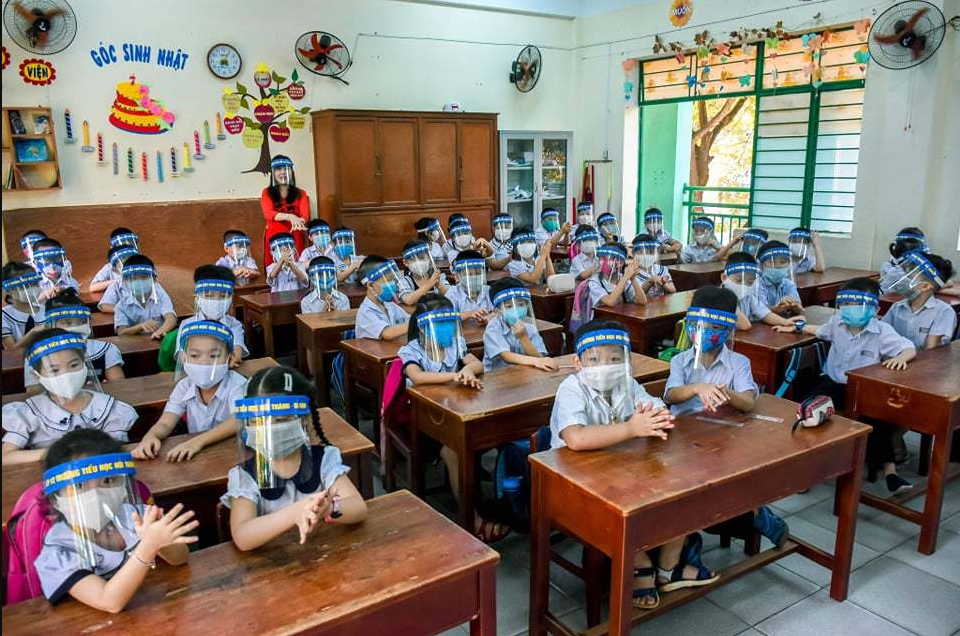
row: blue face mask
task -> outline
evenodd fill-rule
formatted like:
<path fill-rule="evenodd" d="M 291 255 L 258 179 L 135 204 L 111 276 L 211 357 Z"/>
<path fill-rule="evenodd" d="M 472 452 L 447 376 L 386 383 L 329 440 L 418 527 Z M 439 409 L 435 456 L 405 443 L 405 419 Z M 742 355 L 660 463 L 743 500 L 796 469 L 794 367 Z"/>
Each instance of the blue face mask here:
<path fill-rule="evenodd" d="M 436 343 L 443 348 L 449 348 L 453 343 L 456 331 L 456 323 L 452 321 L 444 321 L 433 324 L 433 332 Z"/>
<path fill-rule="evenodd" d="M 378 295 L 379 300 L 386 302 L 393 300 L 397 292 L 397 285 L 393 282 L 388 282 L 381 285 L 381 289 Z"/>
<path fill-rule="evenodd" d="M 313 235 L 312 239 L 314 244 L 317 248 L 325 250 L 329 246 L 331 239 L 329 234 L 321 232 Z"/>
<path fill-rule="evenodd" d="M 783 281 L 789 274 L 789 268 L 784 268 L 764 267 L 762 275 L 769 283 L 776 285 Z"/>
<path fill-rule="evenodd" d="M 341 260 L 345 260 L 353 255 L 353 246 L 348 244 L 342 244 L 338 245 L 334 248 L 337 255 Z"/>
<path fill-rule="evenodd" d="M 551 219 L 543 221 L 543 225 L 546 230 L 550 232 L 556 232 L 559 228 L 559 224 L 557 220 Z"/>
<path fill-rule="evenodd" d="M 527 308 L 523 306 L 519 307 L 515 307 L 504 309 L 502 313 L 503 318 L 507 325 L 511 326 L 527 317 Z"/>
<path fill-rule="evenodd" d="M 874 317 L 878 309 L 870 305 L 846 305 L 840 307 L 841 321 L 848 326 L 856 328 L 864 328 Z"/>
<path fill-rule="evenodd" d="M 687 327 L 688 333 L 693 340 L 694 334 L 699 330 L 702 334 L 701 350 L 707 352 L 722 347 L 725 343 L 731 333 L 731 329 L 710 327 L 700 328 L 694 323 L 688 323 Z"/>

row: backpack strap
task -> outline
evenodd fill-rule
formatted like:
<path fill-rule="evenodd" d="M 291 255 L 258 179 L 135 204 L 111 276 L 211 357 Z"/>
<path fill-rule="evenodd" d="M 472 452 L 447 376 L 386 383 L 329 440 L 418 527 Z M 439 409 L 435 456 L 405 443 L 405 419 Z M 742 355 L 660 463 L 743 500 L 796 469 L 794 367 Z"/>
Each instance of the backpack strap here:
<path fill-rule="evenodd" d="M 790 358 L 785 371 L 784 379 L 781 385 L 775 393 L 776 397 L 782 397 L 790 387 L 796 376 L 799 369 L 801 358 L 801 347 L 794 347 L 790 352 Z"/>

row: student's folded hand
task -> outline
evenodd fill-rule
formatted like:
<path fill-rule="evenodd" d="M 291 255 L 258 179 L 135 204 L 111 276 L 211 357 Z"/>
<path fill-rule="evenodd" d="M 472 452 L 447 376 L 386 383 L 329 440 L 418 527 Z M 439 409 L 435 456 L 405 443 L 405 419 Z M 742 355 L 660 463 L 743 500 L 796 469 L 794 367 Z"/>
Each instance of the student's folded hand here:
<path fill-rule="evenodd" d="M 773 331 L 781 333 L 796 333 L 796 328 L 792 325 L 773 325 L 772 328 Z"/>
<path fill-rule="evenodd" d="M 657 437 L 666 441 L 668 435 L 667 431 L 674 427 L 674 416 L 670 414 L 669 409 L 655 406 L 651 401 L 638 406 L 634 414 L 626 423 L 635 437 Z"/>
<path fill-rule="evenodd" d="M 323 501 L 325 494 L 325 490 L 305 498 L 293 504 L 293 511 L 295 515 L 295 523 L 299 531 L 299 543 L 304 544 L 309 533 L 314 529 L 321 518 L 320 513 L 323 506 Z"/>
<path fill-rule="evenodd" d="M 693 385 L 694 392 L 701 400 L 704 406 L 707 411 L 714 411 L 718 407 L 729 401 L 727 397 L 724 393 L 720 385 L 708 383 L 699 383 Z"/>
<path fill-rule="evenodd" d="M 158 329 L 151 334 L 151 338 L 155 340 L 162 340 L 168 332 L 162 329 Z"/>
<path fill-rule="evenodd" d="M 156 458 L 161 448 L 162 444 L 161 440 L 151 433 L 147 433 L 136 447 L 131 453 L 134 459 L 147 460 Z"/>
<path fill-rule="evenodd" d="M 153 319 L 149 319 L 139 324 L 143 332 L 147 332 L 151 333 L 156 331 L 160 327 L 160 323 Z"/>
<path fill-rule="evenodd" d="M 189 461 L 204 448 L 203 444 L 198 442 L 195 436 L 171 449 L 166 455 L 166 461 L 171 462 Z"/>

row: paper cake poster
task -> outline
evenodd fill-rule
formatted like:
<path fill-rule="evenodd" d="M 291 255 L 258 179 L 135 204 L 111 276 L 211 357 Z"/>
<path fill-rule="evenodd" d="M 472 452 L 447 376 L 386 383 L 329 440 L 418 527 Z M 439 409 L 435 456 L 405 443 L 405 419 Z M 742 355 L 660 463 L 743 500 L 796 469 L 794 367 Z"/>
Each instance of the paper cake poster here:
<path fill-rule="evenodd" d="M 171 129 L 175 121 L 175 114 L 167 109 L 164 103 L 152 95 L 148 86 L 137 82 L 135 75 L 131 75 L 128 81 L 121 82 L 116 87 L 116 94 L 110 111 L 109 120 L 113 126 L 123 131 L 140 134 L 161 134 Z"/>

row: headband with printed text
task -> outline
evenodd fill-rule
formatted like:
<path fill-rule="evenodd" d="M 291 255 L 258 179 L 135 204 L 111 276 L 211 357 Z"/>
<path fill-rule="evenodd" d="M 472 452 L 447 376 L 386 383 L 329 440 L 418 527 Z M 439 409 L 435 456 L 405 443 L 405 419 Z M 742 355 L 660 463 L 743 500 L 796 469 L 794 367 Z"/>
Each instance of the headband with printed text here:
<path fill-rule="evenodd" d="M 100 478 L 119 475 L 133 476 L 136 472 L 134 460 L 130 453 L 122 452 L 85 457 L 60 464 L 45 471 L 42 479 L 44 495 L 50 495 L 69 485 L 73 485 Z"/>

